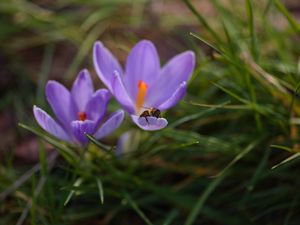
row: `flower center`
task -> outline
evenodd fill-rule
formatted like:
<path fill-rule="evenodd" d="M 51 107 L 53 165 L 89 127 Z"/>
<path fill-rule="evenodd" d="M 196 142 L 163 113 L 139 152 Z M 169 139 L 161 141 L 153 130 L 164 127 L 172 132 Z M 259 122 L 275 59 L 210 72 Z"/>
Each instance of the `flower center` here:
<path fill-rule="evenodd" d="M 87 118 L 87 114 L 84 112 L 79 112 L 78 115 L 79 120 L 81 121 L 85 121 Z"/>
<path fill-rule="evenodd" d="M 138 82 L 138 90 L 136 102 L 136 112 L 138 113 L 143 106 L 144 104 L 146 94 L 148 89 L 148 85 L 144 81 L 140 80 Z"/>

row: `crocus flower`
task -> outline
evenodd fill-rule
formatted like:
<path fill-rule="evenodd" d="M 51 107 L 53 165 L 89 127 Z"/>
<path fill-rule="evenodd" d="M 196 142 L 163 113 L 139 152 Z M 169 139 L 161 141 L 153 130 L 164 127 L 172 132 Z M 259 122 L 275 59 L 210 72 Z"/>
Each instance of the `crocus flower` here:
<path fill-rule="evenodd" d="M 49 133 L 58 138 L 67 142 L 76 144 L 85 145 L 88 141 L 85 133 L 92 135 L 97 139 L 101 139 L 117 129 L 123 120 L 124 116 L 124 110 L 119 110 L 112 114 L 104 121 L 108 102 L 110 98 L 110 94 L 108 90 L 104 89 L 100 89 L 95 92 L 89 72 L 86 70 L 82 70 L 73 84 L 71 91 L 67 90 L 63 85 L 55 81 L 48 81 L 45 91 L 46 93 L 46 97 L 58 121 L 55 120 L 44 111 L 35 105 L 33 108 L 34 116 L 40 126 Z"/>
<path fill-rule="evenodd" d="M 195 61 L 195 57 L 193 51 L 187 51 L 177 55 L 170 60 L 163 68 L 160 68 L 160 60 L 155 47 L 149 40 L 142 40 L 134 46 L 128 57 L 124 71 L 117 60 L 107 48 L 99 41 L 94 44 L 93 55 L 94 65 L 98 76 L 122 106 L 131 116 L 134 123 L 144 130 L 158 130 L 166 127 L 168 122 L 165 118 L 158 118 L 154 116 L 140 117 L 145 110 L 156 109 L 163 111 L 168 109 L 176 104 L 179 100 L 183 98 L 186 92 L 187 82 L 191 76 L 194 69 Z"/>

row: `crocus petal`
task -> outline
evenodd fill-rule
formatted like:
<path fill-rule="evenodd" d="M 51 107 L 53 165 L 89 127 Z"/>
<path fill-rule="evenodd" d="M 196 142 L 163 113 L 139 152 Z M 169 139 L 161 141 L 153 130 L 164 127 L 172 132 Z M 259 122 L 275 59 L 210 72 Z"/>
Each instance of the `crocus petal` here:
<path fill-rule="evenodd" d="M 64 86 L 59 83 L 55 81 L 48 81 L 48 82 L 46 86 L 46 96 L 49 103 L 53 111 L 59 120 L 64 126 L 67 130 L 70 128 L 70 122 L 76 119 L 76 114 L 75 105 L 71 97 L 70 93 Z"/>
<path fill-rule="evenodd" d="M 128 143 L 128 142 L 130 138 L 131 133 L 128 131 L 126 132 L 119 137 L 116 147 L 116 151 L 115 152 L 117 156 L 121 156 L 125 151 L 126 148 L 128 148 L 128 145 L 131 146 L 131 143 Z"/>
<path fill-rule="evenodd" d="M 87 114 L 87 118 L 96 122 L 96 127 L 101 119 L 102 119 L 106 112 L 108 102 L 110 98 L 110 94 L 108 90 L 104 89 L 98 89 L 100 90 L 96 91 L 90 99 L 86 107 L 85 111 Z"/>
<path fill-rule="evenodd" d="M 94 91 L 94 89 L 90 74 L 89 74 L 88 70 L 84 69 L 86 70 L 82 70 L 78 75 L 72 87 L 71 94 L 75 103 L 76 103 L 77 107 L 78 110 L 82 112 L 83 112 L 86 106 Z"/>
<path fill-rule="evenodd" d="M 99 41 L 94 44 L 93 53 L 93 60 L 95 68 L 96 71 L 99 77 L 109 90 L 112 91 L 111 83 L 113 78 L 113 75 L 114 71 L 118 71 L 119 74 L 123 74 L 122 69 L 119 63 L 109 50 L 103 46 L 103 44 Z"/>
<path fill-rule="evenodd" d="M 85 133 L 92 135 L 95 129 L 95 122 L 90 120 L 81 121 L 77 120 L 76 121 L 72 121 L 71 126 L 74 137 L 76 138 L 79 143 L 83 145 L 88 142 L 88 138 L 85 135 Z"/>
<path fill-rule="evenodd" d="M 119 73 L 116 70 L 114 73 L 114 78 L 112 84 L 112 92 L 115 97 L 118 101 L 123 107 L 123 108 L 131 114 L 134 113 L 135 109 L 135 107 L 125 88 L 122 80 Z"/>
<path fill-rule="evenodd" d="M 136 44 L 133 48 L 128 57 L 126 65 L 126 71 L 124 79 L 124 83 L 128 91 L 131 98 L 135 102 L 138 89 L 138 85 L 139 81 L 144 81 L 150 88 L 159 75 L 160 67 L 159 57 L 156 50 L 155 46 L 150 41 L 144 40 Z"/>
<path fill-rule="evenodd" d="M 147 120 L 145 117 L 140 117 L 135 115 L 131 115 L 131 117 L 134 123 L 142 129 L 144 130 L 153 131 L 162 129 L 166 127 L 168 123 L 166 119 L 164 118 L 148 117 L 147 116 Z"/>
<path fill-rule="evenodd" d="M 102 124 L 102 125 L 94 135 L 94 136 L 96 139 L 100 139 L 108 135 L 118 128 L 122 122 L 124 118 L 124 112 L 123 110 L 119 110 L 115 112 Z"/>
<path fill-rule="evenodd" d="M 179 86 L 175 91 L 172 96 L 160 105 L 157 108 L 161 110 L 165 110 L 173 106 L 181 100 L 184 96 L 186 92 L 186 86 L 187 86 L 186 82 L 182 82 Z"/>
<path fill-rule="evenodd" d="M 69 136 L 57 122 L 44 111 L 43 110 L 36 106 L 33 107 L 33 112 L 36 120 L 41 127 L 46 131 L 52 135 L 62 140 L 69 142 L 71 142 L 71 138 Z"/>
<path fill-rule="evenodd" d="M 195 63 L 195 54 L 191 51 L 186 51 L 172 58 L 163 68 L 159 77 L 155 83 L 155 85 L 150 89 L 148 94 L 150 96 L 147 100 L 147 104 L 151 106 L 156 107 L 166 101 L 183 81 L 188 81 L 190 78 L 194 69 Z"/>

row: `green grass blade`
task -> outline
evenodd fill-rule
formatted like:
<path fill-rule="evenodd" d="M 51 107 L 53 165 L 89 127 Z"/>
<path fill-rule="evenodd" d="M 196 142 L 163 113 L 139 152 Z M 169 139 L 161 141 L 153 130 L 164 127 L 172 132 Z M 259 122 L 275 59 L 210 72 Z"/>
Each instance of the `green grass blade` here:
<path fill-rule="evenodd" d="M 252 0 L 246 0 L 246 7 L 248 15 L 248 19 L 249 27 L 251 38 L 251 49 L 252 55 L 255 61 L 258 61 L 259 55 L 258 47 L 257 43 L 257 39 L 255 30 L 254 19 L 253 4 Z M 256 105 L 256 96 L 253 85 L 251 81 L 251 78 L 247 71 L 246 74 L 247 85 L 250 93 L 250 94 L 252 102 Z M 261 131 L 262 131 L 262 124 L 261 120 L 260 115 L 257 111 L 254 111 L 255 115 L 255 118 L 258 130 Z"/>
<path fill-rule="evenodd" d="M 76 164 L 77 159 L 78 161 L 78 156 L 76 155 L 72 149 L 70 149 L 64 145 L 57 141 L 47 136 L 32 128 L 28 126 L 21 123 L 19 123 L 19 126 L 35 134 L 40 137 L 47 142 L 54 146 L 65 159 L 72 164 Z"/>
<path fill-rule="evenodd" d="M 186 5 L 192 12 L 196 17 L 201 24 L 205 27 L 218 43 L 221 43 L 221 40 L 217 34 L 214 30 L 208 23 L 204 17 L 199 13 L 191 3 L 189 0 L 182 0 Z"/>
<path fill-rule="evenodd" d="M 248 21 L 250 33 L 251 39 L 251 51 L 254 59 L 257 61 L 259 56 L 258 53 L 259 53 L 258 49 L 257 40 L 255 29 L 254 20 L 253 3 L 252 0 L 246 0 L 246 8 L 248 16 Z"/>
<path fill-rule="evenodd" d="M 212 181 L 204 191 L 203 193 L 198 199 L 192 210 L 188 216 L 186 221 L 185 221 L 184 225 L 190 225 L 194 224 L 204 205 L 205 204 L 207 199 L 209 198 L 212 193 L 218 186 L 223 180 L 225 177 L 226 173 L 224 173 L 220 176 L 219 176 Z"/>
<path fill-rule="evenodd" d="M 103 23 L 99 29 L 99 26 L 95 26 L 86 36 L 77 53 L 75 56 L 73 61 L 71 65 L 67 71 L 66 74 L 67 79 L 72 80 L 77 74 L 78 69 L 79 71 L 79 66 L 81 65 L 83 61 L 87 56 L 91 50 L 94 43 L 100 35 L 106 29 L 107 25 L 104 24 Z"/>
<path fill-rule="evenodd" d="M 300 153 L 297 153 L 293 154 L 293 155 L 289 157 L 277 164 L 272 167 L 271 169 L 276 169 L 278 167 L 283 165 L 284 164 L 288 163 L 288 162 L 297 158 L 300 156 Z"/>
<path fill-rule="evenodd" d="M 264 170 L 267 166 L 267 163 L 270 156 L 271 151 L 268 149 L 267 149 L 264 154 L 264 155 L 261 160 L 261 161 L 257 167 L 254 174 L 253 175 L 248 185 L 247 184 L 247 188 L 250 192 L 251 191 L 254 189 L 255 185 L 259 179 L 262 175 L 264 171 Z"/>
<path fill-rule="evenodd" d="M 265 8 L 263 12 L 263 13 L 264 18 L 268 13 L 269 12 L 273 2 L 273 0 L 268 0 L 268 1 Z"/>
<path fill-rule="evenodd" d="M 213 83 L 213 84 L 226 93 L 237 100 L 247 105 L 252 104 L 247 100 L 246 100 L 239 96 L 237 94 L 230 90 L 216 83 Z"/>
<path fill-rule="evenodd" d="M 96 180 L 98 189 L 99 191 L 99 195 L 101 204 L 105 203 L 104 202 L 104 192 L 102 183 L 100 179 L 98 177 Z"/>
<path fill-rule="evenodd" d="M 221 172 L 216 175 L 216 177 L 221 176 L 225 173 L 236 163 L 252 150 L 261 142 L 261 139 L 257 140 L 256 140 L 248 145 L 247 147 L 234 157 L 234 159 L 229 163 L 227 165 Z"/>
<path fill-rule="evenodd" d="M 133 200 L 130 195 L 126 192 L 124 192 L 124 196 L 127 201 L 134 210 L 147 225 L 153 225 L 153 224 L 141 210 L 137 204 Z"/>
<path fill-rule="evenodd" d="M 86 133 L 85 132 L 86 137 L 94 144 L 102 150 L 105 150 L 106 152 L 112 150 L 112 147 L 111 147 L 107 145 L 103 144 L 94 138 L 93 136 Z"/>
<path fill-rule="evenodd" d="M 293 149 L 286 146 L 276 145 L 271 145 L 271 147 L 283 150 L 290 152 L 293 152 Z"/>
<path fill-rule="evenodd" d="M 66 199 L 64 202 L 64 206 L 66 206 L 69 202 L 73 196 L 76 192 L 76 190 L 71 190 Z M 83 180 L 82 178 L 78 178 L 74 183 L 73 186 L 76 188 L 80 186 L 82 184 Z"/>
<path fill-rule="evenodd" d="M 38 76 L 39 77 L 37 93 L 36 95 L 37 101 L 37 105 L 42 105 L 44 102 L 44 91 L 46 82 L 48 78 L 49 73 L 51 68 L 52 63 L 54 54 L 54 49 L 55 49 L 53 44 L 50 44 L 45 47 L 43 59 L 40 72 Z"/>
<path fill-rule="evenodd" d="M 217 109 L 222 108 L 227 104 L 229 103 L 229 101 L 219 105 L 215 105 L 215 107 L 211 107 L 211 108 L 205 110 L 198 113 L 197 113 L 183 117 L 177 120 L 171 124 L 170 123 L 169 127 L 174 128 L 184 123 L 188 122 L 192 120 L 198 119 L 212 112 Z M 190 103 L 195 105 L 197 104 L 195 103 Z"/>
<path fill-rule="evenodd" d="M 277 8 L 286 18 L 293 29 L 296 33 L 300 34 L 300 26 L 299 24 L 294 17 L 293 17 L 282 3 L 281 1 L 277 0 L 273 0 L 273 2 Z"/>
<path fill-rule="evenodd" d="M 161 225 L 170 225 L 178 215 L 179 214 L 178 210 L 175 209 L 171 211 L 167 216 L 163 224 Z"/>
<path fill-rule="evenodd" d="M 217 52 L 221 54 L 223 54 L 223 52 L 219 49 L 215 45 L 208 42 L 208 41 L 192 32 L 190 32 L 190 35 L 196 38 L 208 46 L 213 49 Z"/>

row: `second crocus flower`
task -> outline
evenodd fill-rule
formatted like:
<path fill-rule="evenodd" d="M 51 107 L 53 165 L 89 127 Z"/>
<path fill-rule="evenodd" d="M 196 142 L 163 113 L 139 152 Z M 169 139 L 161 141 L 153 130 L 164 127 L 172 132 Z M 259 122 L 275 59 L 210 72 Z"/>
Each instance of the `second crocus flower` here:
<path fill-rule="evenodd" d="M 149 40 L 142 40 L 134 46 L 128 57 L 124 71 L 116 59 L 106 47 L 99 41 L 94 44 L 93 54 L 94 66 L 99 77 L 111 92 L 117 100 L 130 115 L 134 123 L 144 130 L 158 130 L 166 127 L 168 123 L 166 119 L 155 115 L 151 111 L 156 110 L 163 111 L 168 109 L 173 106 L 185 96 L 187 83 L 193 72 L 195 64 L 195 57 L 193 51 L 187 51 L 177 55 L 170 60 L 163 68 L 160 68 L 160 60 L 155 47 Z M 143 113 L 148 110 L 149 112 Z"/>
<path fill-rule="evenodd" d="M 73 84 L 71 91 L 67 90 L 63 85 L 55 81 L 48 81 L 45 92 L 48 101 L 57 119 L 55 120 L 43 110 L 36 106 L 33 107 L 34 116 L 36 120 L 42 128 L 52 135 L 62 140 L 84 146 L 88 141 L 85 133 L 92 135 L 97 139 L 101 139 L 117 129 L 123 120 L 124 116 L 123 110 L 119 110 L 112 114 L 105 120 L 105 116 L 108 102 L 110 98 L 110 94 L 108 90 L 104 89 L 100 89 L 95 92 L 89 72 L 87 70 L 83 70 L 78 74 L 77 78 Z"/>

